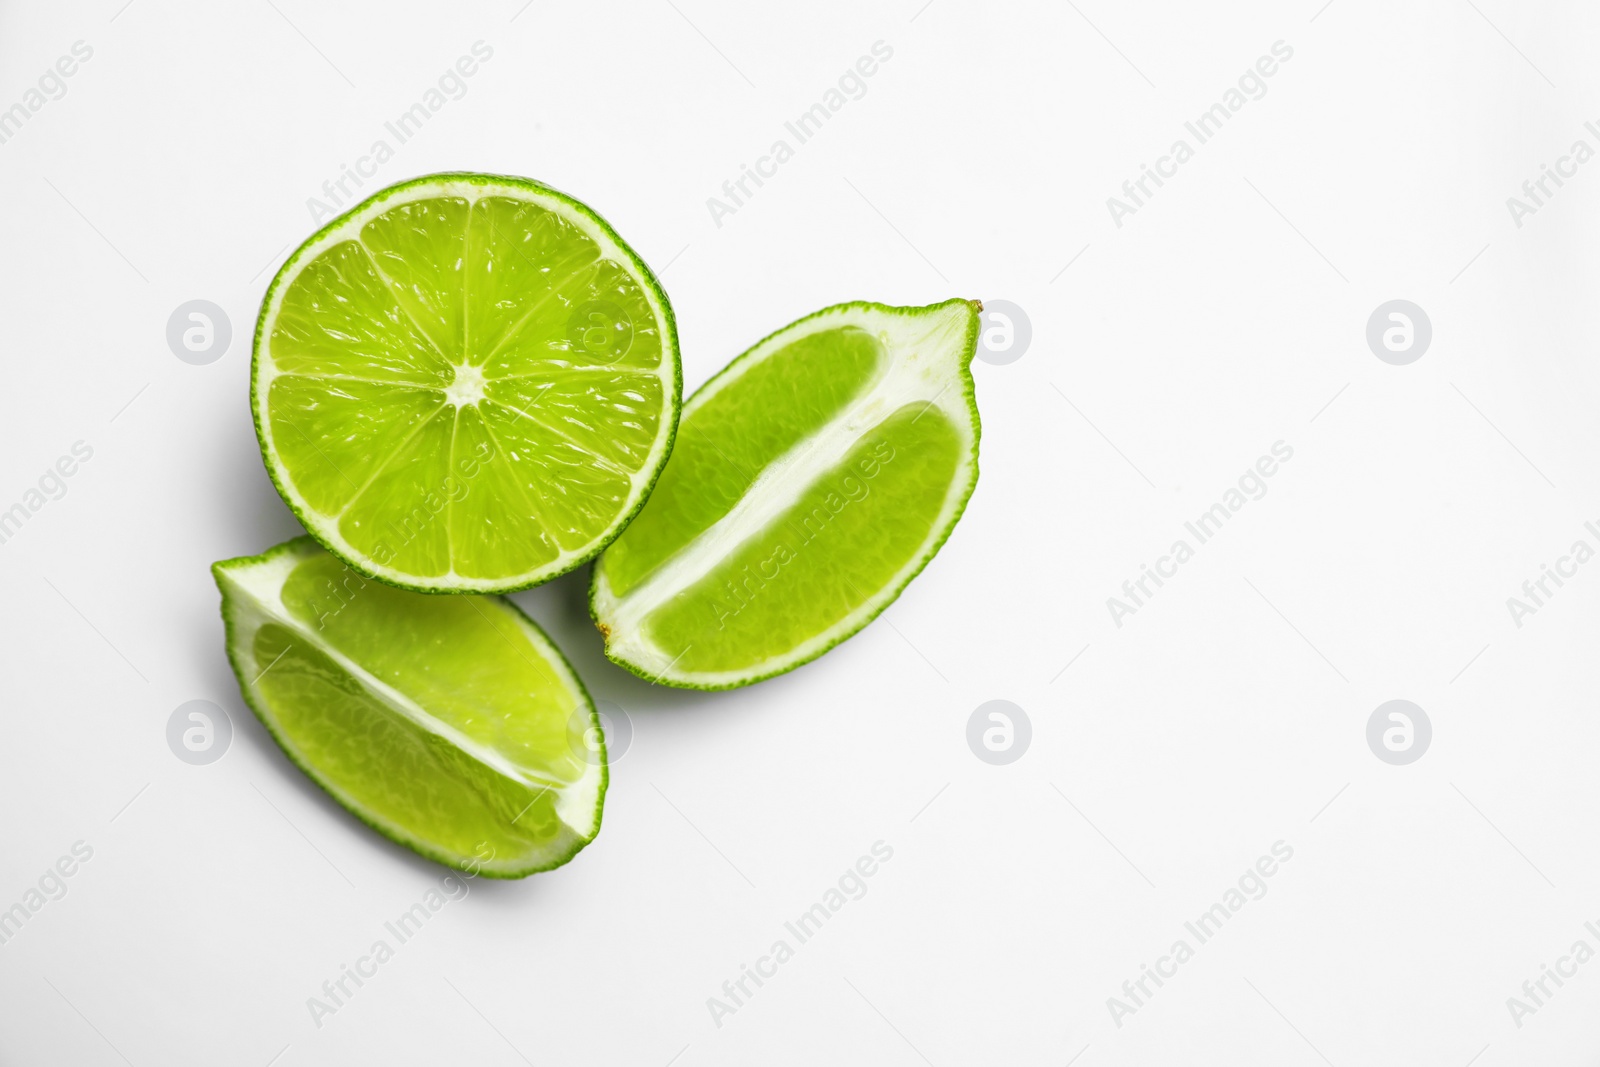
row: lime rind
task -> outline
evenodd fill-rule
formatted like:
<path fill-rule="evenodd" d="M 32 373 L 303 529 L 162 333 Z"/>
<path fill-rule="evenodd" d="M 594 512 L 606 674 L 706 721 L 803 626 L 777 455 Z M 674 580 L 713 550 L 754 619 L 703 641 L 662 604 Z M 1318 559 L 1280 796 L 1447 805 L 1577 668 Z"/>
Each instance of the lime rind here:
<path fill-rule="evenodd" d="M 286 578 L 298 563 L 322 551 L 312 537 L 299 537 L 257 555 L 218 561 L 211 568 L 220 591 L 228 657 L 246 703 L 292 763 L 355 817 L 389 839 L 439 864 L 493 878 L 514 879 L 563 866 L 595 838 L 600 828 L 609 770 L 601 720 L 585 687 L 557 646 L 511 601 L 501 600 L 534 651 L 556 674 L 579 708 L 587 709 L 591 737 L 598 739 L 598 750 L 580 778 L 559 789 L 555 810 L 564 830 L 544 847 L 523 855 L 490 857 L 454 853 L 365 807 L 306 758 L 280 724 L 259 683 L 266 671 L 256 671 L 253 643 L 258 628 L 270 622 L 307 638 L 312 632 L 294 618 L 279 596 Z M 376 696 L 405 713 L 415 723 L 441 735 L 494 773 L 505 773 L 504 763 L 438 723 L 405 711 L 405 700 L 359 666 L 325 646 L 319 648 Z"/>
<path fill-rule="evenodd" d="M 718 372 L 684 403 L 680 427 L 706 402 L 756 364 L 810 333 L 850 326 L 868 330 L 886 340 L 893 361 L 887 372 L 837 423 L 871 425 L 862 412 L 892 410 L 895 404 L 885 402 L 885 391 L 902 390 L 900 399 L 919 399 L 939 408 L 964 436 L 961 458 L 936 520 L 923 543 L 887 581 L 854 610 L 798 646 L 747 669 L 732 671 L 682 671 L 675 669 L 672 656 L 651 644 L 638 622 L 663 600 L 650 594 L 674 583 L 655 574 L 620 598 L 610 591 L 603 555 L 592 571 L 589 593 L 590 613 L 606 638 L 606 655 L 611 661 L 650 682 L 686 689 L 727 690 L 762 681 L 809 663 L 862 630 L 884 611 L 939 552 L 961 517 L 977 483 L 981 425 L 970 366 L 978 344 L 981 303 L 954 299 L 923 307 L 897 307 L 868 302 L 853 302 L 822 309 L 769 335 Z M 713 524 L 687 550 L 705 558 L 731 550 L 738 535 L 710 537 L 719 527 Z M 815 451 L 808 441 L 793 450 L 797 454 Z"/>
<path fill-rule="evenodd" d="M 579 200 L 533 179 L 466 172 L 445 172 L 417 177 L 383 189 L 314 232 L 278 269 L 263 298 L 253 337 L 250 404 L 264 466 L 283 500 L 315 541 L 363 576 L 410 591 L 425 593 L 507 593 L 542 584 L 595 559 L 628 525 L 644 505 L 672 450 L 682 409 L 682 372 L 675 316 L 668 297 L 650 268 L 599 214 Z M 520 574 L 489 580 L 450 573 L 442 577 L 417 576 L 385 565 L 350 544 L 338 528 L 338 516 L 324 516 L 305 501 L 276 457 L 262 373 L 271 366 L 268 331 L 286 292 L 286 283 L 298 275 L 299 269 L 348 234 L 359 234 L 364 223 L 381 212 L 417 200 L 449 195 L 480 197 L 498 193 L 533 201 L 575 225 L 604 250 L 606 258 L 625 265 L 640 286 L 662 328 L 659 376 L 666 402 L 661 431 L 648 458 L 632 475 L 630 497 L 611 523 L 585 546 L 561 551 L 552 561 Z"/>

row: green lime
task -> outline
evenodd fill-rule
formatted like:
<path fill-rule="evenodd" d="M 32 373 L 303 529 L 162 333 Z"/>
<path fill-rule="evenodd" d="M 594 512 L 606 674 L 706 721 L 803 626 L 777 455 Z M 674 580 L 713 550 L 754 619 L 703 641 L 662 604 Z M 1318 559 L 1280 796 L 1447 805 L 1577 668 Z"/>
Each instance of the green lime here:
<path fill-rule="evenodd" d="M 674 452 L 645 508 L 595 565 L 590 606 L 613 661 L 653 681 L 681 687 L 715 689 L 749 684 L 804 664 L 859 631 L 897 597 L 947 539 L 977 481 L 979 421 L 970 369 L 978 337 L 980 304 L 954 299 L 922 309 L 855 303 L 828 308 L 773 334 L 733 361 L 686 402 Z"/>
<path fill-rule="evenodd" d="M 315 538 L 360 573 L 423 592 L 503 592 L 547 581 L 594 557 L 626 525 L 648 494 L 670 451 L 682 393 L 677 342 L 671 307 L 651 272 L 605 222 L 582 203 L 531 180 L 471 174 L 440 174 L 408 181 L 378 193 L 309 238 L 280 269 L 264 299 L 255 336 L 251 405 L 266 467 L 283 497 Z"/>
<path fill-rule="evenodd" d="M 490 596 L 428 597 L 369 581 L 302 536 L 258 555 L 215 563 L 212 570 L 221 593 L 229 657 L 246 701 L 293 762 L 351 812 L 381 833 L 439 863 L 496 877 L 520 877 L 566 863 L 598 833 L 608 775 L 600 721 L 585 689 L 562 655 L 536 625 L 506 600 Z"/>

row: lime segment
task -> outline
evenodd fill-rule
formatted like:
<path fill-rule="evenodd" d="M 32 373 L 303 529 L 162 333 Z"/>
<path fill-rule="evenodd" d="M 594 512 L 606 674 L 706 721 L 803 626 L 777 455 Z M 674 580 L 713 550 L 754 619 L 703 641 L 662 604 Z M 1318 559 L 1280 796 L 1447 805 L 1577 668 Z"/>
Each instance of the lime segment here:
<path fill-rule="evenodd" d="M 385 835 L 443 864 L 514 878 L 568 861 L 598 830 L 606 777 L 603 747 L 590 747 L 599 720 L 582 685 L 544 634 L 510 604 L 494 596 L 427 597 L 364 578 L 302 537 L 259 556 L 226 561 L 212 568 L 222 595 L 231 661 L 247 701 L 292 760 L 354 814 Z"/>
<path fill-rule="evenodd" d="M 724 688 L 748 684 L 804 664 L 860 630 L 890 603 L 938 550 L 956 523 L 976 482 L 979 426 L 969 367 L 977 341 L 977 305 L 959 299 L 921 309 L 854 303 L 831 308 L 778 331 L 732 363 L 686 403 L 676 449 L 645 509 L 595 565 L 590 607 L 606 639 L 608 657 L 649 679 L 686 688 Z"/>

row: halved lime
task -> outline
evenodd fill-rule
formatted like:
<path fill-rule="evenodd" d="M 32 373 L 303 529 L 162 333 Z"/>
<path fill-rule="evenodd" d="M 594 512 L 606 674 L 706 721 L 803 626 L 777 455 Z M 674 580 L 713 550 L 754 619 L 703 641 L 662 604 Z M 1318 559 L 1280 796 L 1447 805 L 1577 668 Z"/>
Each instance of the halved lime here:
<path fill-rule="evenodd" d="M 677 343 L 671 307 L 648 268 L 595 212 L 568 196 L 523 178 L 442 173 L 409 181 L 379 192 L 308 239 L 281 268 L 266 295 L 257 327 L 252 373 L 252 406 L 266 468 L 288 504 L 315 538 L 362 574 L 425 592 L 503 592 L 547 581 L 594 557 L 640 508 L 669 453 L 682 394 Z"/>
<path fill-rule="evenodd" d="M 352 813 L 384 835 L 441 864 L 511 879 L 564 864 L 597 835 L 608 777 L 600 722 L 587 692 L 562 655 L 536 625 L 506 600 L 490 596 L 428 597 L 365 579 L 303 536 L 258 555 L 219 562 L 211 568 L 221 593 L 229 657 L 246 701 L 294 763 Z"/>
<path fill-rule="evenodd" d="M 732 362 L 687 401 L 674 452 L 645 508 L 596 563 L 590 606 L 612 660 L 649 679 L 678 687 L 716 689 L 749 684 L 804 664 L 860 630 L 891 603 L 937 552 L 958 520 L 977 480 L 979 421 L 970 369 L 978 338 L 980 304 L 952 299 L 923 309 L 855 303 L 828 308 L 775 333 Z"/>

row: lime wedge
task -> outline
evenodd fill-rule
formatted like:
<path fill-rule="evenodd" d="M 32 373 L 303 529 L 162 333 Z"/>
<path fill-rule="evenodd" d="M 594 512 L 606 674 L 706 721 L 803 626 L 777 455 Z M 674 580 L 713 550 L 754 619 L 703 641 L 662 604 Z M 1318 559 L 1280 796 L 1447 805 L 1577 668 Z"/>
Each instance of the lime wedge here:
<path fill-rule="evenodd" d="M 294 763 L 349 811 L 381 833 L 440 864 L 511 879 L 564 864 L 597 835 L 608 778 L 599 720 L 588 694 L 561 654 L 533 622 L 502 597 L 426 597 L 363 578 L 303 536 L 256 556 L 217 562 L 211 569 L 220 590 L 230 660 L 246 701 Z"/>
<path fill-rule="evenodd" d="M 251 406 L 266 468 L 286 501 L 316 539 L 363 575 L 426 592 L 503 592 L 547 581 L 594 557 L 626 524 L 650 491 L 670 449 L 682 393 L 676 335 L 671 308 L 650 271 L 599 216 L 577 201 L 531 180 L 471 174 L 441 174 L 408 181 L 374 195 L 308 239 L 281 268 L 265 296 L 255 337 Z"/>
<path fill-rule="evenodd" d="M 897 597 L 947 539 L 976 483 L 979 421 L 969 367 L 977 344 L 980 304 L 954 299 L 922 309 L 855 303 L 828 308 L 775 333 L 732 362 L 686 402 L 674 452 L 645 508 L 595 565 L 590 606 L 613 661 L 651 680 L 686 688 L 720 689 L 749 684 L 804 664 L 859 631 Z"/>

